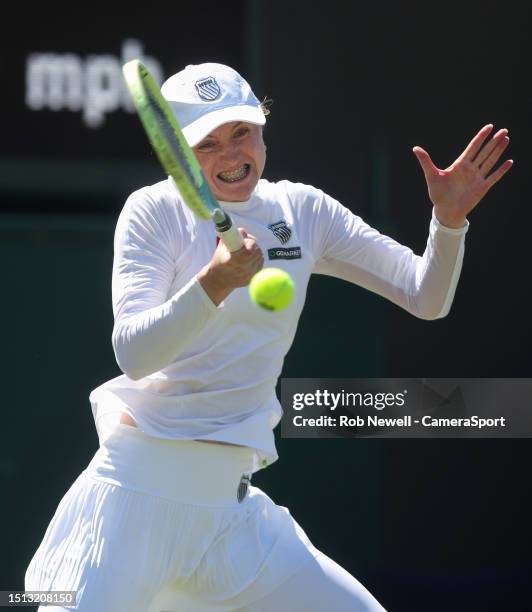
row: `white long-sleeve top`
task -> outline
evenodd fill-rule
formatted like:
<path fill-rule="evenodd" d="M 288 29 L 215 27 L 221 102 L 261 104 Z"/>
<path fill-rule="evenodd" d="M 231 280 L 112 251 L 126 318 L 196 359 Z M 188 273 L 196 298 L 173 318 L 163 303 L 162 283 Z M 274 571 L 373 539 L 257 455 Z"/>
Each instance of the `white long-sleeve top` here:
<path fill-rule="evenodd" d="M 124 206 L 116 227 L 112 288 L 115 323 L 112 338 L 116 359 L 124 374 L 109 381 L 91 392 L 90 399 L 100 443 L 109 435 L 123 411 L 131 415 L 144 432 L 162 438 L 215 440 L 250 446 L 256 450 L 255 471 L 277 460 L 273 431 L 283 413 L 275 392 L 284 357 L 292 344 L 311 273 L 319 273 L 340 277 L 384 296 L 416 316 L 428 319 L 443 317 L 449 311 L 461 269 L 467 227 L 449 230 L 432 217 L 426 249 L 421 257 L 373 228 L 332 198 L 314 187 L 283 181 L 276 183 L 260 180 L 249 202 L 221 204 L 231 214 L 234 223 L 254 235 L 265 256 L 265 266 L 281 267 L 291 274 L 296 287 L 295 298 L 287 309 L 273 314 L 252 304 L 246 287 L 235 290 L 216 308 L 194 276 L 210 261 L 217 243 L 212 223 L 198 220 L 180 200 L 180 196 L 171 178 L 133 193 Z M 289 229 L 282 234 L 272 231 L 279 222 Z"/>

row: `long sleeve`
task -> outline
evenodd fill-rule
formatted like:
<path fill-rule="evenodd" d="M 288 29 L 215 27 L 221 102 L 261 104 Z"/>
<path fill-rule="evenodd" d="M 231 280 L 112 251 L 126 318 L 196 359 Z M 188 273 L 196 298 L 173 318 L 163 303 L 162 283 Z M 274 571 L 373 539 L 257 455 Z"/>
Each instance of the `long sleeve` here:
<path fill-rule="evenodd" d="M 173 295 L 169 295 L 175 275 L 178 255 L 184 239 L 175 228 L 180 226 L 172 217 L 171 208 L 141 190 L 130 197 L 123 210 L 118 221 L 115 235 L 112 289 L 115 321 L 112 338 L 113 346 L 118 365 L 127 376 L 135 380 L 160 370 L 173 362 L 210 318 L 216 315 L 217 309 L 194 276 L 198 270 L 190 270 L 190 280 Z"/>
<path fill-rule="evenodd" d="M 418 317 L 425 319 L 435 319 L 443 317 L 448 313 L 453 300 L 462 265 L 465 237 L 469 224 L 459 229 L 451 229 L 439 224 L 433 213 L 426 247 L 422 256 L 415 255 L 411 250 L 367 225 L 362 219 L 325 195 L 319 206 L 317 223 L 327 210 L 327 222 L 321 219 L 321 229 L 316 223 L 315 230 L 319 254 L 314 272 L 339 277 L 364 287 L 386 298 Z"/>

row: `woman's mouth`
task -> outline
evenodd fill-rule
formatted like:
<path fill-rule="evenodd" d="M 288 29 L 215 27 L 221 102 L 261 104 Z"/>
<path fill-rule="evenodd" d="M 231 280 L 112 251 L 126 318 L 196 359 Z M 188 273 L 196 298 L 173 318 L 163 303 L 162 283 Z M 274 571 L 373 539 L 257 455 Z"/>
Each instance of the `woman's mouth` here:
<path fill-rule="evenodd" d="M 218 173 L 217 176 L 218 178 L 227 183 L 233 183 L 243 179 L 249 174 L 250 168 L 250 164 L 245 164 L 240 167 L 234 170 L 223 172 Z"/>

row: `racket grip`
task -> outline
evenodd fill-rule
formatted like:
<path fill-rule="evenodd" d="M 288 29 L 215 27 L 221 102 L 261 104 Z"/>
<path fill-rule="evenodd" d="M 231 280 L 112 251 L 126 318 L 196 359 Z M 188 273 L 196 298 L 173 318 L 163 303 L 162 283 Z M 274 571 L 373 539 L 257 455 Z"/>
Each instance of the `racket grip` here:
<path fill-rule="evenodd" d="M 216 209 L 213 214 L 213 220 L 215 224 L 217 234 L 231 252 L 238 251 L 244 244 L 243 239 L 237 227 L 235 227 L 229 215 L 220 209 Z"/>

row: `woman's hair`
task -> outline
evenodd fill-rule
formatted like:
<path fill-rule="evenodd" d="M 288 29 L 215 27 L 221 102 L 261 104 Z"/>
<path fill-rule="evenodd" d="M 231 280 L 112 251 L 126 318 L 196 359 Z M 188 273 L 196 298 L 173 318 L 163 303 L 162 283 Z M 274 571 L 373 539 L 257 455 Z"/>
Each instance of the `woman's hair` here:
<path fill-rule="evenodd" d="M 269 98 L 266 96 L 260 104 L 260 106 L 265 116 L 268 116 L 270 113 L 270 108 L 273 103 L 273 99 Z"/>

